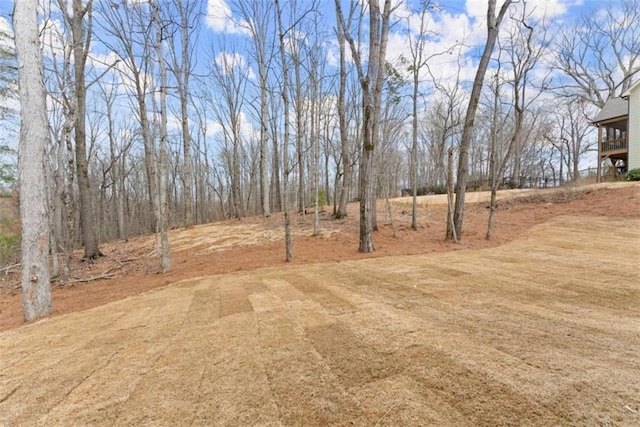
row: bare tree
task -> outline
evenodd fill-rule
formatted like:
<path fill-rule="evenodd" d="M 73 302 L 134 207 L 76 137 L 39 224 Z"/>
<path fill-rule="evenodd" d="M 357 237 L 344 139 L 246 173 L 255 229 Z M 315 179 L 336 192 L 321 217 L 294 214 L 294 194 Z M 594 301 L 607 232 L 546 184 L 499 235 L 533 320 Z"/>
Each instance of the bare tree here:
<path fill-rule="evenodd" d="M 411 95 L 412 103 L 412 126 L 410 160 L 410 176 L 412 191 L 412 221 L 411 226 L 413 230 L 417 230 L 417 189 L 418 185 L 417 180 L 418 169 L 417 165 L 418 155 L 418 125 L 419 121 L 418 112 L 420 77 L 421 70 L 426 67 L 429 58 L 425 51 L 427 30 L 430 2 L 427 1 L 421 5 L 419 26 L 414 37 L 410 19 L 408 23 L 409 29 L 409 44 L 411 56 L 409 65 L 412 81 L 412 91 Z"/>
<path fill-rule="evenodd" d="M 305 155 L 307 148 L 304 143 L 308 125 L 305 119 L 309 105 L 306 99 L 308 96 L 306 84 L 304 90 L 301 73 L 302 63 L 302 45 L 307 41 L 303 39 L 303 32 L 293 31 L 289 31 L 289 36 L 287 42 L 293 68 L 293 73 L 294 81 L 291 89 L 293 92 L 293 106 L 295 113 L 295 131 L 296 153 L 297 159 L 296 163 L 298 175 L 297 206 L 298 211 L 304 216 L 306 205 L 306 191 L 305 181 L 307 172 L 306 168 Z M 295 17 L 295 1 L 291 12 Z"/>
<path fill-rule="evenodd" d="M 290 222 L 288 194 L 289 167 L 288 162 L 289 128 L 289 100 L 288 93 L 289 89 L 288 66 L 286 55 L 285 32 L 282 21 L 282 12 L 279 0 L 275 0 L 278 33 L 279 47 L 282 71 L 282 82 L 281 95 L 283 103 L 284 115 L 283 166 L 284 175 L 283 184 L 283 206 L 285 225 L 285 261 L 290 262 L 292 258 L 291 225 Z"/>
<path fill-rule="evenodd" d="M 163 50 L 163 43 L 164 39 L 165 25 L 160 18 L 160 5 L 155 1 L 152 5 L 156 36 L 156 50 L 160 76 L 160 143 L 158 167 L 158 192 L 157 217 L 156 221 L 157 233 L 160 237 L 160 249 L 159 254 L 160 265 L 162 273 L 167 273 L 170 269 L 170 259 L 168 237 L 168 217 L 167 186 L 167 84 L 167 73 Z M 191 209 L 189 206 L 188 211 L 191 216 Z M 185 162 L 191 162 L 189 157 Z M 191 201 L 190 196 L 187 200 Z M 191 191 L 189 183 L 189 191 Z"/>
<path fill-rule="evenodd" d="M 21 112 L 21 124 L 19 158 L 20 210 L 20 215 L 22 226 L 22 292 L 24 319 L 28 321 L 48 315 L 52 310 L 49 267 L 48 209 L 46 195 L 45 152 L 48 131 L 41 51 L 40 49 L 37 12 L 38 0 L 16 0 L 13 19 L 19 75 L 19 89 Z"/>
<path fill-rule="evenodd" d="M 374 180 L 374 151 L 379 139 L 379 129 L 381 113 L 381 103 L 385 66 L 386 50 L 392 9 L 390 0 L 385 0 L 382 14 L 377 0 L 368 0 L 369 14 L 369 51 L 366 74 L 363 67 L 360 49 L 346 26 L 341 8 L 340 2 L 336 2 L 336 11 L 346 39 L 350 45 L 352 57 L 356 66 L 361 87 L 363 115 L 362 138 L 362 152 L 360 160 L 360 184 L 359 188 L 360 210 L 360 223 L 359 252 L 371 252 L 375 250 L 373 239 L 373 220 L 375 207 Z"/>
<path fill-rule="evenodd" d="M 454 240 L 454 235 L 461 239 L 463 231 L 464 204 L 469 165 L 469 150 L 475 118 L 487 68 L 498 35 L 501 22 L 513 0 L 505 0 L 497 15 L 495 14 L 496 6 L 496 0 L 489 0 L 487 15 L 487 38 L 481 59 L 477 69 L 467 109 L 459 150 L 456 190 L 456 197 L 452 225 L 450 221 L 447 226 L 447 240 Z"/>
<path fill-rule="evenodd" d="M 61 280 L 65 282 L 71 271 L 72 254 L 75 247 L 77 234 L 76 225 L 75 177 L 77 169 L 75 165 L 75 156 L 73 142 L 73 132 L 76 110 L 76 100 L 73 90 L 73 75 L 71 66 L 72 48 L 69 38 L 62 35 L 55 31 L 48 31 L 48 37 L 44 41 L 45 45 L 55 46 L 55 39 L 60 41 L 61 50 L 51 49 L 50 72 L 46 74 L 45 81 L 48 85 L 48 93 L 51 106 L 49 127 L 51 131 L 51 136 L 57 143 L 55 150 L 55 166 L 52 165 L 54 190 L 53 197 L 53 224 L 56 237 L 56 244 L 61 246 L 64 250 L 65 260 Z"/>
<path fill-rule="evenodd" d="M 110 164 L 108 169 L 111 180 L 111 186 L 114 202 L 117 233 L 117 237 L 122 240 L 126 240 L 128 236 L 127 225 L 125 217 L 125 203 L 126 199 L 125 188 L 125 170 L 126 156 L 127 152 L 132 145 L 133 139 L 128 139 L 122 138 L 117 133 L 115 103 L 117 91 L 117 82 L 113 80 L 110 82 L 101 81 L 99 85 L 99 90 L 104 102 L 104 111 L 107 124 L 106 132 L 109 144 L 109 152 Z M 122 147 L 118 146 L 122 143 Z"/>
<path fill-rule="evenodd" d="M 571 179 L 576 180 L 580 174 L 580 161 L 584 154 L 592 150 L 595 143 L 592 139 L 588 137 L 593 128 L 590 119 L 593 113 L 593 107 L 587 101 L 582 98 L 575 99 L 570 98 L 560 104 L 557 114 L 561 138 L 558 143 L 562 145 L 563 160 Z"/>
<path fill-rule="evenodd" d="M 200 14 L 200 2 L 193 0 L 173 0 L 170 6 L 166 8 L 165 15 L 178 15 L 172 18 L 177 19 L 179 37 L 171 37 L 171 43 L 168 43 L 171 63 L 170 69 L 175 78 L 180 105 L 180 114 L 183 155 L 183 163 L 181 171 L 183 184 L 184 214 L 184 223 L 187 228 L 194 224 L 193 183 L 191 143 L 191 138 L 189 126 L 189 114 L 188 110 L 190 91 L 190 82 L 195 64 L 192 57 L 192 42 L 194 42 L 194 34 L 198 27 L 195 23 L 199 22 Z"/>
<path fill-rule="evenodd" d="M 521 187 L 522 154 L 527 136 L 525 125 L 525 118 L 532 108 L 532 106 L 542 93 L 547 84 L 545 76 L 536 88 L 532 83 L 532 73 L 547 46 L 547 27 L 544 21 L 535 23 L 525 1 L 511 16 L 516 24 L 511 27 L 504 42 L 499 39 L 500 49 L 496 61 L 498 65 L 496 71 L 494 84 L 491 86 L 493 98 L 492 117 L 490 121 L 489 178 L 491 193 L 486 240 L 491 239 L 494 228 L 494 217 L 497 200 L 497 191 L 507 168 L 508 162 L 512 162 L 511 187 Z M 501 90 L 504 83 L 512 87 L 511 100 L 513 123 L 512 130 L 506 150 L 503 143 L 506 126 L 501 103 L 502 95 Z M 503 51 L 507 57 L 507 82 L 500 82 L 500 76 L 502 69 L 501 56 Z"/>
<path fill-rule="evenodd" d="M 598 108 L 602 108 L 608 99 L 618 96 L 630 87 L 634 78 L 640 70 L 640 4 L 637 0 L 622 0 L 618 2 L 601 3 L 605 6 L 597 11 L 587 10 L 578 26 L 564 27 L 556 37 L 557 43 L 554 54 L 554 66 L 564 72 L 568 78 L 560 88 L 561 92 L 570 96 L 576 95 Z"/>
<path fill-rule="evenodd" d="M 59 0 L 59 6 L 63 13 L 64 19 L 71 31 L 73 60 L 71 64 L 73 71 L 73 87 L 74 105 L 73 124 L 75 148 L 75 155 L 79 196 L 80 218 L 84 248 L 83 259 L 94 259 L 103 255 L 99 249 L 95 228 L 96 222 L 94 212 L 89 175 L 86 142 L 86 109 L 87 85 L 85 81 L 85 70 L 91 43 L 93 16 L 93 0 L 89 0 L 86 4 L 81 0 L 73 0 L 71 14 L 67 12 L 66 4 Z"/>
<path fill-rule="evenodd" d="M 239 54 L 220 51 L 212 62 L 212 75 L 218 87 L 220 98 L 212 104 L 216 117 L 222 128 L 225 141 L 231 143 L 229 163 L 229 170 L 231 182 L 231 198 L 234 217 L 239 219 L 245 215 L 242 188 L 241 163 L 242 139 L 241 128 L 243 115 L 242 111 L 245 98 L 245 91 L 247 83 L 247 65 L 240 59 Z"/>
<path fill-rule="evenodd" d="M 434 82 L 436 90 L 431 97 L 431 101 L 425 112 L 425 119 L 422 123 L 421 138 L 425 142 L 429 168 L 428 181 L 434 186 L 444 188 L 447 182 L 447 155 L 448 147 L 453 147 L 460 133 L 463 116 L 462 108 L 458 101 L 461 95 L 460 80 L 460 73 L 461 67 L 458 67 L 455 81 L 450 84 L 442 84 Z"/>
<path fill-rule="evenodd" d="M 351 178 L 352 170 L 350 158 L 348 123 L 345 102 L 345 98 L 347 86 L 347 74 L 345 44 L 346 40 L 344 27 L 350 28 L 354 10 L 353 6 L 350 11 L 345 24 L 341 21 L 343 18 L 341 14 L 337 14 L 338 23 L 337 21 L 336 31 L 338 39 L 339 53 L 339 88 L 337 105 L 340 134 L 340 140 L 342 167 L 342 178 L 340 196 L 338 208 L 335 215 L 336 219 L 341 219 L 347 215 L 348 189 L 351 183 Z M 340 0 L 335 0 L 336 10 L 340 8 Z"/>
<path fill-rule="evenodd" d="M 511 187 L 521 187 L 520 183 L 522 156 L 524 142 L 523 127 L 525 115 L 531 106 L 539 97 L 548 84 L 545 76 L 537 84 L 538 88 L 533 86 L 531 74 L 548 46 L 547 33 L 548 27 L 544 20 L 536 22 L 531 16 L 532 12 L 527 9 L 527 3 L 525 2 L 510 16 L 517 24 L 510 29 L 508 36 L 504 43 L 500 43 L 500 49 L 505 51 L 508 59 L 511 77 L 508 82 L 512 88 L 515 127 L 508 156 L 513 156 L 513 165 L 511 179 Z"/>
<path fill-rule="evenodd" d="M 268 48 L 269 24 L 273 18 L 272 3 L 261 0 L 236 0 L 236 6 L 244 19 L 242 25 L 250 32 L 253 42 L 253 53 L 258 69 L 258 83 L 260 94 L 260 150 L 259 173 L 260 197 L 263 216 L 267 217 L 271 215 L 268 171 L 268 142 L 269 138 L 268 125 L 268 75 L 269 63 L 272 55 Z"/>
<path fill-rule="evenodd" d="M 493 93 L 493 103 L 491 123 L 490 127 L 489 150 L 489 179 L 491 191 L 487 231 L 485 236 L 486 240 L 490 240 L 492 236 L 494 228 L 494 216 L 497 199 L 497 189 L 500 183 L 503 171 L 498 165 L 499 161 L 499 152 L 503 151 L 498 148 L 499 140 L 499 133 L 500 125 L 505 123 L 500 123 L 500 92 L 502 84 L 499 77 L 500 71 L 500 62 L 498 59 L 498 68 L 495 75 L 494 84 L 490 86 Z M 505 160 L 501 166 L 506 165 L 506 158 Z"/>
<path fill-rule="evenodd" d="M 101 38 L 101 42 L 119 57 L 123 68 L 119 70 L 125 87 L 133 95 L 132 106 L 140 125 L 140 134 L 144 148 L 144 163 L 146 176 L 148 208 L 141 211 L 147 216 L 157 212 L 156 198 L 157 190 L 157 154 L 152 135 L 149 117 L 148 96 L 150 92 L 151 76 L 153 67 L 154 47 L 155 43 L 150 32 L 151 20 L 148 8 L 123 3 L 121 7 L 114 7 L 108 3 L 99 2 L 96 10 L 100 15 L 100 24 L 106 36 Z M 156 229 L 155 219 L 152 219 L 149 232 Z"/>

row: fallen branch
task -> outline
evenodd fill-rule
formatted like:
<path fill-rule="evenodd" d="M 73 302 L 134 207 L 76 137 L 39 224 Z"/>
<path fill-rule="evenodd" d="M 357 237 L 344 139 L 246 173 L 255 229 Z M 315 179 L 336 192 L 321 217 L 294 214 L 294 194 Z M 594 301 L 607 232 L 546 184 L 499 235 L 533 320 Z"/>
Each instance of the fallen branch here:
<path fill-rule="evenodd" d="M 87 278 L 77 278 L 69 280 L 68 280 L 62 284 L 77 283 L 84 283 L 99 280 L 107 279 L 111 279 L 115 277 L 115 275 L 106 273 L 95 276 Z"/>
<path fill-rule="evenodd" d="M 115 265 L 116 263 L 118 267 L 121 268 L 127 263 L 138 261 L 138 259 L 136 258 L 128 258 L 130 259 L 125 259 L 121 260 L 115 259 L 113 261 Z"/>
<path fill-rule="evenodd" d="M 2 268 L 0 271 L 4 271 L 5 275 L 8 275 L 14 267 L 15 268 L 20 267 L 21 265 L 21 263 L 17 263 L 17 264 L 12 265 Z"/>

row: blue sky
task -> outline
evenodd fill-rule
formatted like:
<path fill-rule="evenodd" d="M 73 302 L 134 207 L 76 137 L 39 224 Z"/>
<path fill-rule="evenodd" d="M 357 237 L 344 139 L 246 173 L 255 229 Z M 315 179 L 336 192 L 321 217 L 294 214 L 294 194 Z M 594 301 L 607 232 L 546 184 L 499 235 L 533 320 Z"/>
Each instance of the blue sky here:
<path fill-rule="evenodd" d="M 430 38 L 428 50 L 432 53 L 446 52 L 453 46 L 458 46 L 451 54 L 439 56 L 430 63 L 431 69 L 441 84 L 456 84 L 455 78 L 459 68 L 461 80 L 468 82 L 472 80 L 476 69 L 478 52 L 484 41 L 486 30 L 485 16 L 487 0 L 441 0 L 431 15 L 428 27 L 436 35 Z M 250 40 L 237 24 L 239 17 L 233 14 L 233 0 L 202 0 L 202 8 L 206 13 L 202 18 L 201 33 L 198 46 L 194 47 L 200 66 L 206 66 L 206 61 L 211 60 L 211 45 L 217 45 L 216 49 L 217 55 L 224 54 L 233 55 L 239 63 L 244 61 L 252 67 L 247 49 Z M 392 61 L 400 55 L 409 56 L 407 32 L 416 31 L 418 15 L 413 12 L 419 2 L 415 0 L 394 0 L 396 22 L 389 37 L 388 60 Z M 603 4 L 596 0 L 527 0 L 528 9 L 532 11 L 533 17 L 539 19 L 543 17 L 556 23 L 569 23 L 586 9 L 595 8 Z M 327 34 L 324 53 L 328 66 L 336 65 L 337 51 L 333 27 L 335 23 L 334 0 L 317 0 L 324 19 L 324 28 Z M 0 0 L 0 28 L 10 29 L 10 14 L 13 4 L 12 0 Z M 114 60 L 114 55 L 96 41 L 93 45 L 94 58 L 107 63 Z M 121 3 L 126 0 L 94 0 L 99 2 Z M 252 127 L 247 119 L 247 132 L 252 132 Z M 253 76 L 258 71 L 252 68 L 248 73 Z M 226 41 L 225 46 L 219 45 L 222 38 Z M 300 0 L 302 6 L 310 0 Z M 146 0 L 128 0 L 130 4 L 134 1 Z M 344 1 L 345 9 L 349 1 Z M 274 0 L 263 0 L 270 3 Z M 212 129 L 217 128 L 214 122 Z"/>

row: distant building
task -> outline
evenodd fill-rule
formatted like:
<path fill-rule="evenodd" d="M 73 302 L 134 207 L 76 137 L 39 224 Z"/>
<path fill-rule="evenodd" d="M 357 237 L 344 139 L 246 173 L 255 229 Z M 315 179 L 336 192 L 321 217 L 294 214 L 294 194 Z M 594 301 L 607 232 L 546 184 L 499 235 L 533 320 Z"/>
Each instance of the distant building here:
<path fill-rule="evenodd" d="M 640 80 L 622 94 L 622 97 L 628 100 L 629 119 L 628 122 L 628 170 L 640 168 Z"/>
<path fill-rule="evenodd" d="M 598 179 L 603 175 L 603 168 L 615 168 L 615 173 L 623 173 L 631 169 L 640 168 L 640 80 L 619 97 L 610 99 L 604 106 L 593 122 L 598 128 Z"/>
<path fill-rule="evenodd" d="M 623 172 L 627 170 L 628 166 L 628 100 L 621 98 L 611 98 L 604 106 L 595 119 L 594 123 L 598 128 L 598 178 L 602 177 L 604 167 L 605 171 L 613 166 L 616 166 L 616 172 Z"/>

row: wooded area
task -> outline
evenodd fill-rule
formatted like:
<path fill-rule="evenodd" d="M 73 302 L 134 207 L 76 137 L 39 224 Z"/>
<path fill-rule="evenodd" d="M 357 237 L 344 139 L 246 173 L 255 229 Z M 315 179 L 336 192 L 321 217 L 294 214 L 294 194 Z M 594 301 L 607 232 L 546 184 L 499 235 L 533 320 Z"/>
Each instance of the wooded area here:
<path fill-rule="evenodd" d="M 48 120 L 44 166 L 47 184 L 38 196 L 48 203 L 41 219 L 48 225 L 54 276 L 68 277 L 72 249 L 82 244 L 87 260 L 101 256 L 100 243 L 146 233 L 156 233 L 160 270 L 171 268 L 166 230 L 229 218 L 284 213 L 288 261 L 296 252 L 291 248 L 289 210 L 316 217 L 320 209 L 330 209 L 337 219 L 346 215 L 346 203 L 360 201 L 360 252 L 374 251 L 375 199 L 400 195 L 401 191 L 447 192 L 447 152 L 457 152 L 456 201 L 451 223 L 456 238 L 463 238 L 464 193 L 468 187 L 480 185 L 495 192 L 500 186 L 521 187 L 529 177 L 553 186 L 578 177 L 581 159 L 597 143 L 590 122 L 607 99 L 618 96 L 631 85 L 640 68 L 640 4 L 630 0 L 589 8 L 572 22 L 555 22 L 545 11 L 525 1 L 502 3 L 496 14 L 496 0 L 489 0 L 486 14 L 475 21 L 485 39 L 454 40 L 448 46 L 443 31 L 454 15 L 433 1 L 297 1 L 231 0 L 218 2 L 226 16 L 218 20 L 203 0 L 173 0 L 149 2 L 52 0 L 39 16 Z M 10 32 L 0 32 L 0 98 L 16 97 L 15 53 Z M 15 128 L 17 113 L 4 108 L 0 113 L 7 136 Z M 388 42 L 397 48 L 399 38 L 409 47 L 406 53 L 387 50 Z M 14 21 L 16 46 L 21 25 L 17 0 Z M 21 165 L 35 171 L 40 160 L 23 157 Z M 33 117 L 22 107 L 23 123 Z M 30 201 L 21 186 L 21 202 Z M 10 165 L 3 181 L 11 183 Z M 59 253 L 67 263 L 57 264 Z M 414 211 L 413 228 L 419 223 Z"/>

